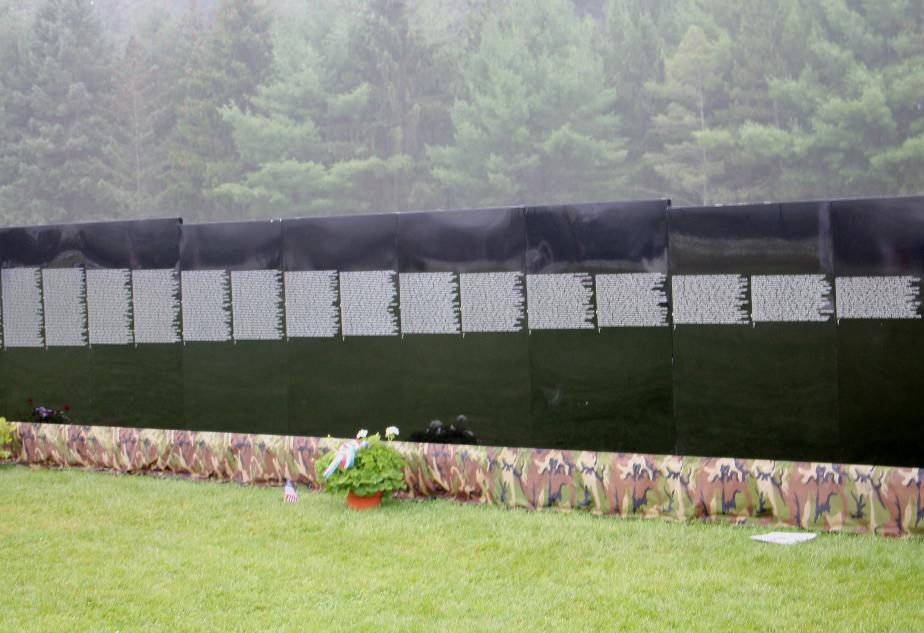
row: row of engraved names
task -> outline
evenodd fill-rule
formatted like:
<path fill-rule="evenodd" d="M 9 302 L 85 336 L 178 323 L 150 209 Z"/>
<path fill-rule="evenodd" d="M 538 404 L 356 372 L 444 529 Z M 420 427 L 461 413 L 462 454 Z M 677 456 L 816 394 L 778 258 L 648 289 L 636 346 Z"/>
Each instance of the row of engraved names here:
<path fill-rule="evenodd" d="M 278 340 L 285 338 L 521 331 L 525 328 L 559 330 L 622 327 L 662 327 L 668 325 L 667 275 L 655 273 L 592 274 L 580 273 L 526 275 L 515 272 L 461 273 L 396 273 L 392 271 L 243 271 L 107 270 L 16 268 L 2 270 L 1 285 L 3 345 L 10 347 L 68 346 L 92 344 L 173 343 L 182 341 Z M 920 278 L 905 276 L 836 278 L 834 286 L 824 275 L 676 275 L 671 278 L 672 314 L 674 324 L 743 324 L 755 322 L 821 322 L 830 320 L 836 310 L 838 318 L 883 319 L 918 319 L 920 314 Z"/>

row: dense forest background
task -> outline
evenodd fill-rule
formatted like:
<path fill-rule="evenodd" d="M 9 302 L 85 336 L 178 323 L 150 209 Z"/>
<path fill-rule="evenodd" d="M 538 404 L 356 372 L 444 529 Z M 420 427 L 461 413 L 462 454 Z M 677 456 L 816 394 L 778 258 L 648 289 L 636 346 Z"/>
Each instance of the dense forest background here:
<path fill-rule="evenodd" d="M 76 0 L 0 0 L 0 212 L 4 225 L 179 215 L 188 221 L 666 197 L 683 204 L 924 193 L 924 3 L 920 0 Z"/>

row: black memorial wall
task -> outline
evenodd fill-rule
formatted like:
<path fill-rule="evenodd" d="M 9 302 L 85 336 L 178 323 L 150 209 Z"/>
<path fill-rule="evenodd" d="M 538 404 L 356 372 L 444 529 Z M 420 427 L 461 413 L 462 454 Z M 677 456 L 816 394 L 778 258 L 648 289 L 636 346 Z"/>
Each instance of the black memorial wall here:
<path fill-rule="evenodd" d="M 921 465 L 924 461 L 921 283 L 924 266 L 924 198 L 670 208 L 667 200 L 185 225 L 179 219 L 0 229 L 2 332 L 0 404 L 8 417 L 28 417 L 28 404 L 68 408 L 79 423 L 281 434 L 350 436 L 360 427 L 379 429 L 397 423 L 405 439 L 519 446 Z"/>
<path fill-rule="evenodd" d="M 529 338 L 531 376 L 533 440 L 538 446 L 558 448 L 588 448 L 603 446 L 622 451 L 671 452 L 676 442 L 671 411 L 671 341 L 667 295 L 667 203 L 530 208 L 526 214 Z"/>
<path fill-rule="evenodd" d="M 182 349 L 183 401 L 183 427 L 202 430 L 261 433 L 282 433 L 286 432 L 288 381 L 283 317 L 282 222 L 266 221 L 219 223 L 183 226 L 180 254 L 183 343 Z"/>
<path fill-rule="evenodd" d="M 137 426 L 170 427 L 183 418 L 178 266 L 181 223 L 176 220 L 94 223 L 5 229 L 0 232 L 1 293 L 4 349 L 0 357 L 3 398 L 7 417 L 29 419 L 29 400 L 35 406 L 68 407 L 87 424 L 119 424 L 128 419 Z"/>
<path fill-rule="evenodd" d="M 845 460 L 861 463 L 924 465 L 924 350 L 924 323 L 921 319 L 921 279 L 924 274 L 924 198 L 836 201 L 832 203 L 834 272 L 837 276 L 837 369 L 840 442 Z"/>
<path fill-rule="evenodd" d="M 287 335 L 286 352 L 289 371 L 288 411 L 286 428 L 290 434 L 345 437 L 354 435 L 359 427 L 384 429 L 388 421 L 402 420 L 401 357 L 397 286 L 397 217 L 393 214 L 285 220 L 283 226 Z"/>
<path fill-rule="evenodd" d="M 525 212 L 522 208 L 404 214 L 398 216 L 398 261 L 401 313 L 401 381 L 405 419 L 412 422 L 417 439 L 439 441 L 441 437 L 426 433 L 426 420 L 439 419 L 450 425 L 459 414 L 467 417 L 463 428 L 487 444 L 513 445 L 532 435 L 530 408 L 530 339 L 526 328 L 524 263 L 526 250 Z"/>
<path fill-rule="evenodd" d="M 678 209 L 671 213 L 670 242 L 674 328 L 674 402 L 679 452 L 686 454 L 750 455 L 808 460 L 832 459 L 838 452 L 836 349 L 829 203 L 776 204 Z"/>

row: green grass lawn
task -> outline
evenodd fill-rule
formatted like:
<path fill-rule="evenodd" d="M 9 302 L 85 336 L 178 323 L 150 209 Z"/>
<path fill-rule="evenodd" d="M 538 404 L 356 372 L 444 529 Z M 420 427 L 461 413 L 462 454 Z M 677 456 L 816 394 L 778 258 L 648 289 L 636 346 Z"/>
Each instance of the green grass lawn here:
<path fill-rule="evenodd" d="M 301 490 L 300 504 L 283 504 L 281 489 L 0 465 L 0 631 L 513 631 L 535 630 L 592 631 L 924 631 L 924 540 L 822 534 L 809 544 L 787 547 L 752 542 L 749 537 L 760 530 L 722 525 L 687 525 L 548 512 L 534 513 L 437 501 L 388 503 L 375 512 L 357 513 L 346 509 L 343 499 Z"/>

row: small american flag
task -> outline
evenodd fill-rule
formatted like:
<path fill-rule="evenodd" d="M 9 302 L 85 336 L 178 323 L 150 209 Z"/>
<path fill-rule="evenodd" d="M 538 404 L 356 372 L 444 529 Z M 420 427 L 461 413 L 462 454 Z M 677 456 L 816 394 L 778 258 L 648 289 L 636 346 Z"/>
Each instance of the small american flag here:
<path fill-rule="evenodd" d="M 290 480 L 286 480 L 284 491 L 284 503 L 297 503 L 299 499 L 297 492 L 294 486 Z"/>

